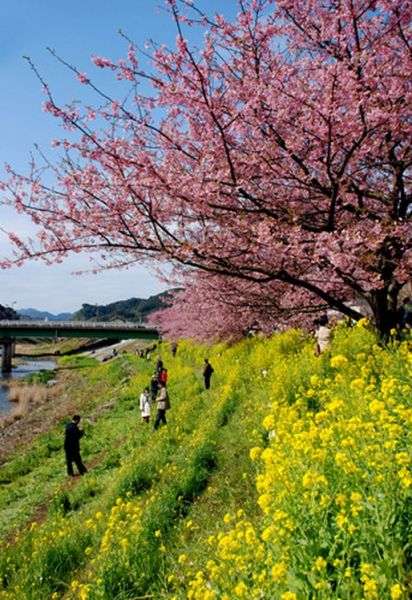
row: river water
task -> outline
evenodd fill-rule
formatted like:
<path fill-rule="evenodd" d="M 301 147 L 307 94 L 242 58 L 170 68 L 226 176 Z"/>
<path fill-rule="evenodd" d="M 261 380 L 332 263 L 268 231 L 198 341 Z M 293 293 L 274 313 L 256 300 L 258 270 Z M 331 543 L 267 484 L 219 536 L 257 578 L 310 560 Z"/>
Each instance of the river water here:
<path fill-rule="evenodd" d="M 5 375 L 0 373 L 0 415 L 6 415 L 12 408 L 13 404 L 8 399 L 8 390 L 7 381 L 13 378 L 20 378 L 37 371 L 55 369 L 55 362 L 51 360 L 35 360 L 30 360 L 24 363 L 22 363 L 12 369 L 12 373 Z"/>

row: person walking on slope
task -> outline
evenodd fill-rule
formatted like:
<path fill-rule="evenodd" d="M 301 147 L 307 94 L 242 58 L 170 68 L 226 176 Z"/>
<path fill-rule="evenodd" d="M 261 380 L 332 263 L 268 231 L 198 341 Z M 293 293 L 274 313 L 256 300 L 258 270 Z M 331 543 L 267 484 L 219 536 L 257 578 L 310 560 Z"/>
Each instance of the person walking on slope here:
<path fill-rule="evenodd" d="M 203 376 L 205 385 L 205 388 L 208 389 L 210 388 L 210 382 L 211 376 L 214 371 L 213 367 L 212 366 L 207 358 L 204 359 L 205 364 L 203 372 Z"/>
<path fill-rule="evenodd" d="M 67 423 L 65 431 L 64 449 L 66 456 L 67 472 L 69 476 L 74 476 L 73 467 L 73 462 L 75 463 L 80 474 L 81 476 L 88 471 L 82 462 L 80 454 L 80 446 L 79 439 L 84 436 L 84 431 L 78 427 L 81 419 L 80 415 L 74 415 L 71 422 Z"/>
<path fill-rule="evenodd" d="M 151 412 L 150 405 L 150 400 L 149 389 L 146 387 L 140 396 L 140 406 L 141 416 L 144 423 L 149 423 L 150 419 Z"/>
<path fill-rule="evenodd" d="M 157 430 L 161 421 L 167 426 L 166 416 L 166 412 L 170 407 L 170 400 L 166 389 L 166 385 L 164 382 L 160 382 L 160 387 L 159 392 L 156 399 L 157 403 L 157 413 L 155 421 L 153 428 L 153 432 Z"/>

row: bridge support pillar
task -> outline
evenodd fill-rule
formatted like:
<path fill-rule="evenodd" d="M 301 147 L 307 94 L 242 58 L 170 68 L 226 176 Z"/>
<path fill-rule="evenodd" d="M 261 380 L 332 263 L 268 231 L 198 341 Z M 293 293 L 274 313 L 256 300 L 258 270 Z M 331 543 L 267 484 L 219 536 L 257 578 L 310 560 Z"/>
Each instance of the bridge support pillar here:
<path fill-rule="evenodd" d="M 7 340 L 2 340 L 3 349 L 2 353 L 1 370 L 2 373 L 10 373 L 12 366 L 12 359 L 14 347 L 14 339 L 9 339 Z"/>

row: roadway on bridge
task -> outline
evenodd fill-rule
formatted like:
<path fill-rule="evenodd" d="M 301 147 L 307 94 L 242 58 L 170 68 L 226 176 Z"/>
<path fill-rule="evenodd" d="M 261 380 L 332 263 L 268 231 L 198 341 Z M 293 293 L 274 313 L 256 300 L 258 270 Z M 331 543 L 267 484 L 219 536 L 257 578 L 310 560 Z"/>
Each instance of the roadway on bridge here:
<path fill-rule="evenodd" d="M 57 337 L 80 338 L 119 339 L 148 339 L 152 340 L 159 339 L 159 333 L 156 329 L 141 324 L 117 322 L 96 322 L 88 321 L 84 322 L 70 321 L 12 321 L 4 320 L 0 322 L 0 339 L 23 337 Z"/>

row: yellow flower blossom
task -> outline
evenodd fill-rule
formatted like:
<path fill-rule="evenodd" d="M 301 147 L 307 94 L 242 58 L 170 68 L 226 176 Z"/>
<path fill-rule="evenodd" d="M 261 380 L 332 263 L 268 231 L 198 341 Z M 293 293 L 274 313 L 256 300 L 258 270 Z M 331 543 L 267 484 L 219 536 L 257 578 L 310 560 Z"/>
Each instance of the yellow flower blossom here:
<path fill-rule="evenodd" d="M 251 449 L 249 454 L 252 461 L 254 461 L 258 459 L 262 452 L 262 449 L 259 447 L 255 447 Z"/>
<path fill-rule="evenodd" d="M 273 580 L 277 583 L 280 583 L 285 579 L 287 571 L 286 572 L 286 567 L 284 563 L 275 563 L 271 569 L 271 576 Z"/>
<path fill-rule="evenodd" d="M 273 414 L 269 414 L 264 418 L 263 423 L 262 423 L 265 430 L 268 431 L 274 430 L 276 425 L 274 416 Z"/>
<path fill-rule="evenodd" d="M 327 562 L 323 557 L 319 556 L 318 556 L 315 562 L 314 569 L 314 570 L 319 571 L 325 570 L 327 566 Z"/>
<path fill-rule="evenodd" d="M 295 593 L 288 591 L 286 592 L 284 592 L 281 596 L 281 600 L 297 600 L 297 597 Z"/>
<path fill-rule="evenodd" d="M 332 368 L 341 368 L 339 367 L 344 366 L 348 363 L 348 359 L 343 355 L 338 355 L 331 357 L 330 362 Z"/>
<path fill-rule="evenodd" d="M 350 386 L 351 390 L 359 392 L 363 390 L 365 387 L 365 382 L 363 379 L 359 378 L 355 378 L 355 379 L 351 381 Z"/>
<path fill-rule="evenodd" d="M 239 582 L 234 588 L 234 590 L 233 590 L 236 597 L 243 598 L 247 597 L 247 587 L 245 583 L 243 582 Z"/>
<path fill-rule="evenodd" d="M 403 594 L 403 590 L 402 586 L 398 583 L 397 583 L 390 587 L 390 596 L 391 600 L 399 600 L 402 598 Z"/>

